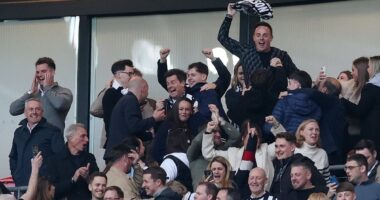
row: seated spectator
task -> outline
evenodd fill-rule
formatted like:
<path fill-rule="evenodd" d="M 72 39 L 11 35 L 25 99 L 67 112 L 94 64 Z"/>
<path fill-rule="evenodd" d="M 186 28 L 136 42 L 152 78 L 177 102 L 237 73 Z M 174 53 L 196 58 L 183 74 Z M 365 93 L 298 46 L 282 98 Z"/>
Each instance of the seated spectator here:
<path fill-rule="evenodd" d="M 309 119 L 302 122 L 299 126 L 297 130 L 296 135 L 297 140 L 295 153 L 299 153 L 309 158 L 313 161 L 315 166 L 318 170 L 323 176 L 326 182 L 329 183 L 330 179 L 330 174 L 328 157 L 326 152 L 320 147 L 321 143 L 320 136 L 320 131 L 319 126 L 317 121 L 313 119 Z"/>
<path fill-rule="evenodd" d="M 363 155 L 359 154 L 355 154 L 350 156 L 349 156 L 345 165 L 345 170 L 347 174 L 347 177 L 348 181 L 355 185 L 355 192 L 358 200 L 364 199 L 369 200 L 375 200 L 380 198 L 380 184 L 377 183 L 369 180 L 367 175 L 368 169 L 368 164 L 366 159 Z"/>
<path fill-rule="evenodd" d="M 368 82 L 363 87 L 361 93 L 361 97 L 358 105 L 349 102 L 345 100 L 343 101 L 348 114 L 352 114 L 360 118 L 361 133 L 360 133 L 363 138 L 372 140 L 376 144 L 380 144 L 380 138 L 378 131 L 380 128 L 380 73 L 380 56 L 374 56 L 370 58 L 368 71 L 370 78 Z M 380 145 L 376 146 L 377 153 L 380 151 Z"/>
<path fill-rule="evenodd" d="M 189 191 L 187 189 L 184 185 L 177 181 L 173 180 L 168 182 L 167 181 L 166 185 L 181 196 L 183 200 L 193 200 L 195 195 L 195 193 L 192 193 Z"/>
<path fill-rule="evenodd" d="M 307 119 L 312 119 L 319 120 L 321 116 L 321 111 L 318 105 L 312 100 L 308 94 L 304 92 L 301 88 L 311 88 L 312 80 L 310 76 L 307 72 L 303 71 L 296 71 L 289 76 L 288 87 L 288 91 L 282 94 L 285 94 L 277 103 L 273 110 L 272 114 L 284 127 L 288 132 L 295 134 L 297 128 L 301 122 Z M 269 132 L 270 127 L 267 123 L 266 127 L 266 131 Z"/>
<path fill-rule="evenodd" d="M 336 200 L 355 200 L 357 199 L 356 196 L 354 187 L 355 186 L 348 182 L 344 182 L 340 183 L 336 190 Z"/>
<path fill-rule="evenodd" d="M 379 162 L 377 159 L 377 153 L 375 145 L 373 141 L 362 139 L 364 140 L 360 140 L 355 146 L 354 149 L 356 154 L 361 154 L 366 157 L 368 165 L 368 170 L 367 175 L 369 180 L 371 181 L 375 181 L 375 178 L 377 174 L 377 170 L 380 168 L 379 166 Z"/>
<path fill-rule="evenodd" d="M 188 149 L 190 138 L 189 140 L 189 135 L 186 134 L 186 130 L 182 129 L 174 129 L 169 132 L 167 138 L 166 145 L 166 149 L 167 153 L 164 157 L 164 159 L 160 166 L 163 170 L 164 169 L 167 175 L 167 181 L 175 180 L 179 182 L 185 186 L 188 191 L 193 191 L 192 187 L 192 183 L 191 174 L 189 167 L 189 162 L 186 153 L 187 147 Z"/>
<path fill-rule="evenodd" d="M 195 199 L 198 200 L 216 200 L 217 192 L 218 194 L 218 189 L 215 184 L 208 182 L 200 182 L 197 187 L 196 190 L 195 195 Z"/>
<path fill-rule="evenodd" d="M 61 151 L 64 146 L 64 140 L 61 131 L 56 127 L 47 122 L 43 115 L 44 112 L 41 100 L 32 98 L 27 100 L 26 99 L 24 112 L 25 118 L 19 123 L 20 127 L 15 130 L 11 150 L 9 156 L 10 171 L 16 186 L 26 186 L 28 183 L 29 177 L 31 173 L 31 167 L 30 160 L 35 156 L 33 155 L 40 151 L 45 159 L 49 159 L 55 154 Z M 41 175 L 46 175 L 48 166 L 45 161 L 42 166 L 40 172 Z"/>
<path fill-rule="evenodd" d="M 164 155 L 167 153 L 166 145 L 168 133 L 174 130 L 180 129 L 184 130 L 184 136 L 186 137 L 186 141 L 190 142 L 192 140 L 192 136 L 197 134 L 195 133 L 191 133 L 197 131 L 192 129 L 189 125 L 189 120 L 191 116 L 193 111 L 192 102 L 186 98 L 182 98 L 177 100 L 173 107 L 167 114 L 167 118 L 162 122 L 157 131 L 153 140 L 153 145 L 151 154 L 156 162 L 162 163 Z"/>
<path fill-rule="evenodd" d="M 179 194 L 173 191 L 173 190 L 166 186 L 166 174 L 164 170 L 162 168 L 158 167 L 149 167 L 148 169 L 144 170 L 143 177 L 143 184 L 142 186 L 147 194 L 154 197 L 155 200 L 163 199 L 177 200 L 181 200 L 182 198 Z"/>
<path fill-rule="evenodd" d="M 92 173 L 99 170 L 94 155 L 85 151 L 85 149 L 88 143 L 88 134 L 84 124 L 71 124 L 66 130 L 66 136 L 67 142 L 65 148 L 50 159 L 48 161 L 49 175 L 55 187 L 55 199 L 66 198 L 69 200 L 74 199 L 88 199 L 92 196 L 88 190 L 87 177 Z"/>
<path fill-rule="evenodd" d="M 257 137 L 259 130 L 255 127 L 251 127 L 249 123 L 246 124 L 247 128 L 245 128 L 240 140 L 234 147 L 230 147 L 226 150 L 215 150 L 212 140 L 213 135 L 211 134 L 213 130 L 219 123 L 211 120 L 207 125 L 206 131 L 203 135 L 202 148 L 202 154 L 204 158 L 209 160 L 216 156 L 222 156 L 227 159 L 232 166 L 232 169 L 235 173 L 234 179 L 238 186 L 240 191 L 244 196 L 249 194 L 249 189 L 246 183 L 247 179 L 249 175 L 249 171 L 256 165 L 262 168 L 266 168 L 273 172 L 273 167 L 271 164 L 271 159 L 268 158 L 267 149 L 268 145 L 258 145 L 258 141 Z M 255 159 L 258 160 L 257 164 Z M 258 152 L 256 155 L 256 151 Z"/>
<path fill-rule="evenodd" d="M 347 70 L 340 72 L 337 78 L 339 81 L 347 81 L 352 79 L 353 77 L 351 71 Z"/>
<path fill-rule="evenodd" d="M 216 150 L 225 150 L 234 145 L 241 140 L 240 134 L 230 123 L 226 122 L 218 116 L 219 111 L 217 111 L 217 107 L 211 104 L 209 107 L 212 113 L 214 119 L 219 118 L 220 123 L 219 126 L 215 127 L 212 132 L 213 136 L 213 145 Z M 193 140 L 187 151 L 187 156 L 189 160 L 192 179 L 193 181 L 193 189 L 195 190 L 198 184 L 202 179 L 203 173 L 206 169 L 209 162 L 202 156 L 202 145 L 203 135 L 207 128 L 203 128 L 197 135 Z M 229 137 L 227 141 L 222 137 L 223 133 Z"/>
<path fill-rule="evenodd" d="M 107 177 L 104 173 L 100 172 L 93 172 L 89 177 L 88 184 L 88 188 L 91 193 L 91 200 L 103 200 L 107 183 Z"/>
<path fill-rule="evenodd" d="M 207 182 L 211 182 L 215 184 L 218 188 L 230 187 L 231 188 L 237 188 L 236 184 L 233 182 L 232 177 L 233 175 L 231 166 L 227 159 L 221 156 L 215 156 L 209 163 L 207 169 L 205 173 L 204 181 Z"/>
<path fill-rule="evenodd" d="M 120 188 L 126 196 L 126 200 L 138 199 L 142 198 L 140 196 L 139 190 L 142 184 L 142 178 L 143 170 L 138 163 L 140 159 L 139 154 L 133 149 L 128 146 L 128 142 L 125 142 L 118 145 L 113 148 L 110 155 L 110 159 L 104 172 L 106 175 L 108 180 L 107 182 L 107 186 L 116 186 Z M 131 170 L 133 167 L 133 176 L 128 174 Z"/>
<path fill-rule="evenodd" d="M 249 174 L 248 182 L 249 188 L 251 193 L 249 197 L 243 199 L 248 200 L 254 200 L 269 199 L 276 200 L 276 198 L 270 194 L 270 193 L 265 190 L 265 185 L 267 184 L 268 180 L 267 176 L 264 169 L 257 167 L 251 170 Z"/>
<path fill-rule="evenodd" d="M 119 187 L 115 186 L 110 186 L 105 189 L 104 198 L 104 200 L 123 200 L 124 198 L 124 194 L 123 192 Z"/>
<path fill-rule="evenodd" d="M 230 199 L 236 200 L 240 199 L 240 195 L 241 196 L 238 190 L 237 189 L 229 188 L 222 188 L 218 191 L 217 198 L 215 199 L 220 200 L 232 200 Z"/>
<path fill-rule="evenodd" d="M 288 192 L 287 194 L 283 194 L 280 198 L 286 200 L 286 199 L 297 200 L 307 200 L 310 194 L 318 192 L 321 192 L 327 195 L 328 189 L 326 186 L 318 185 L 313 185 L 311 181 L 312 176 L 310 163 L 303 162 L 301 161 L 296 161 L 298 162 L 293 162 L 290 167 L 291 167 L 291 182 L 293 189 Z"/>
<path fill-rule="evenodd" d="M 314 193 L 310 194 L 310 195 L 307 200 L 330 200 L 330 198 L 328 198 L 326 194 L 321 192 L 316 192 L 318 193 Z"/>
<path fill-rule="evenodd" d="M 276 158 L 273 160 L 274 170 L 275 168 L 274 177 L 270 191 L 274 196 L 279 197 L 285 195 L 290 192 L 293 188 L 291 180 L 291 167 L 292 163 L 297 162 L 304 162 L 309 164 L 311 173 L 311 183 L 316 186 L 322 186 L 326 185 L 323 177 L 310 159 L 298 153 L 294 155 L 296 141 L 296 137 L 291 133 L 280 133 L 276 135 L 275 148 L 275 152 Z"/>

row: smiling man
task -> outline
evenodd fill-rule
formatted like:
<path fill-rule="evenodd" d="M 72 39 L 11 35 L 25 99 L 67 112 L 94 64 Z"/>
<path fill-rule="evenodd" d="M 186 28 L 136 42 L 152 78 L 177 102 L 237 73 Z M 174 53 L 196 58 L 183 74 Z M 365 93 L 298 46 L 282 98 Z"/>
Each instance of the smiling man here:
<path fill-rule="evenodd" d="M 22 96 L 11 103 L 9 111 L 11 115 L 16 116 L 22 114 L 24 109 L 24 103 L 27 99 L 34 98 L 40 98 L 44 112 L 44 116 L 49 123 L 59 128 L 63 134 L 65 124 L 65 120 L 71 106 L 73 98 L 71 91 L 69 89 L 59 86 L 57 82 L 56 83 L 54 79 L 56 67 L 54 61 L 50 58 L 46 57 L 42 57 L 37 60 L 35 64 L 35 72 L 30 90 L 28 91 Z"/>
<path fill-rule="evenodd" d="M 91 193 L 91 200 L 103 200 L 104 194 L 105 196 L 105 191 L 107 182 L 107 178 L 105 174 L 100 172 L 95 172 L 89 177 L 89 181 L 88 188 Z"/>
<path fill-rule="evenodd" d="M 77 124 L 73 124 L 68 127 L 66 131 L 66 135 L 67 143 L 64 149 L 52 158 L 48 160 L 49 175 L 56 189 L 55 196 L 56 199 L 65 198 L 68 200 L 73 200 L 90 199 L 92 194 L 88 191 L 87 177 L 95 171 L 99 171 L 94 155 L 84 150 L 89 143 L 87 130 L 84 125 L 79 123 Z"/>
<path fill-rule="evenodd" d="M 62 150 L 64 143 L 63 137 L 58 128 L 48 123 L 46 119 L 42 117 L 44 112 L 40 100 L 31 98 L 33 99 L 26 100 L 24 112 L 25 118 L 19 123 L 20 127 L 15 130 L 11 151 L 9 156 L 10 168 L 12 176 L 15 182 L 16 186 L 26 186 L 28 183 L 29 177 L 31 173 L 31 164 L 30 160 L 39 152 L 41 152 L 44 159 L 48 159 L 54 154 Z M 46 175 L 46 162 L 41 166 L 40 173 L 42 175 Z"/>
<path fill-rule="evenodd" d="M 250 188 L 251 193 L 250 197 L 246 198 L 246 200 L 255 200 L 270 199 L 275 200 L 277 199 L 264 189 L 267 182 L 267 177 L 265 172 L 264 169 L 257 167 L 253 169 L 250 172 L 248 180 L 249 190 Z"/>
<path fill-rule="evenodd" d="M 298 153 L 294 155 L 296 139 L 294 135 L 290 133 L 280 133 L 276 135 L 275 146 L 275 153 L 276 159 L 273 160 L 273 164 L 275 169 L 273 182 L 270 191 L 272 194 L 278 198 L 287 194 L 293 189 L 291 178 L 291 168 L 292 164 L 298 162 L 302 162 L 306 163 L 310 166 L 310 170 L 312 175 L 311 182 L 313 185 L 324 186 L 326 185 L 325 181 L 323 177 L 314 165 L 313 161 L 306 157 Z"/>

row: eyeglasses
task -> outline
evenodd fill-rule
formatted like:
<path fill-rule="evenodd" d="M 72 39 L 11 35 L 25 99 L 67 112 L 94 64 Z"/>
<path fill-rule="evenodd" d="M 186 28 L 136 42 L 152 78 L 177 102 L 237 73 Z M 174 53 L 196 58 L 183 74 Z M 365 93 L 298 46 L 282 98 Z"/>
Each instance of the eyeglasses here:
<path fill-rule="evenodd" d="M 344 169 L 345 171 L 350 170 L 350 171 L 354 169 L 354 168 L 361 167 L 359 166 L 345 166 Z"/>
<path fill-rule="evenodd" d="M 120 71 L 119 73 L 128 74 L 126 75 L 131 76 L 135 73 L 133 72 L 128 72 Z"/>

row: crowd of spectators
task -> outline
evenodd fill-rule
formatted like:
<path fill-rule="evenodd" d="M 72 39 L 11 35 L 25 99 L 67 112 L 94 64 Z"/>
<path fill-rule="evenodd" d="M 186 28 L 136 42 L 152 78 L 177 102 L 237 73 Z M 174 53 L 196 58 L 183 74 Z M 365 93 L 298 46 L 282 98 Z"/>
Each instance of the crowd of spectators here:
<path fill-rule="evenodd" d="M 314 82 L 306 71 L 298 69 L 287 52 L 272 46 L 273 29 L 267 22 L 260 22 L 255 25 L 252 44 L 243 44 L 229 37 L 229 28 L 237 11 L 229 4 L 217 37 L 222 46 L 240 59 L 234 68 L 232 75 L 220 59 L 215 57 L 211 49 L 202 49 L 202 54 L 212 62 L 220 77 L 213 83 L 207 81 L 209 70 L 206 64 L 199 62 L 189 64 L 187 72 L 177 68 L 168 70 L 167 58 L 172 51 L 168 48 L 160 49 L 160 58 L 157 63 L 157 81 L 168 92 L 166 100 L 149 100 L 149 85 L 130 59 L 116 61 L 111 67 L 113 77 L 106 88 L 101 91 L 91 107 L 91 112 L 94 116 L 103 118 L 105 126 L 104 161 L 96 158 L 85 149 L 89 142 L 87 128 L 79 123 L 65 127 L 64 121 L 73 99 L 70 90 L 59 85 L 54 80 L 56 66 L 52 59 L 45 57 L 37 60 L 31 89 L 10 105 L 10 114 L 17 115 L 24 113 L 25 117 L 15 131 L 9 158 L 10 169 L 16 186 L 28 186 L 27 192 L 20 198 L 26 200 L 69 199 L 102 199 L 213 200 L 281 200 L 344 199 L 371 200 L 380 199 L 380 170 L 377 153 L 380 148 L 380 56 L 362 57 L 353 60 L 352 71 L 342 71 L 337 78 L 330 77 L 322 70 Z M 346 177 L 336 178 L 329 166 L 343 164 Z M 221 103 L 224 93 L 227 108 L 226 113 Z M 98 162 L 105 162 L 105 169 L 99 169 Z M 1 193 L 9 193 L 5 187 Z M 10 198 L 2 194 L 0 199 Z"/>

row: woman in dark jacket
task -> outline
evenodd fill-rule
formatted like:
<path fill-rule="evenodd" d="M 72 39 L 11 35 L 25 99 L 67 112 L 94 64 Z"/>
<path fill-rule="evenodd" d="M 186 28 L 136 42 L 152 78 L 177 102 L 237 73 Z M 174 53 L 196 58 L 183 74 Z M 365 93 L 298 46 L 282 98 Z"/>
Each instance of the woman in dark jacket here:
<path fill-rule="evenodd" d="M 169 132 L 175 130 L 180 129 L 184 129 L 185 134 L 188 140 L 189 145 L 191 141 L 192 131 L 188 124 L 189 119 L 192 115 L 193 109 L 192 102 L 186 98 L 181 99 L 177 100 L 172 109 L 167 114 L 167 119 L 164 121 L 162 123 L 158 129 L 153 140 L 153 145 L 151 154 L 156 162 L 160 163 L 163 161 L 163 157 L 167 154 L 166 150 L 166 146 L 167 136 Z"/>

